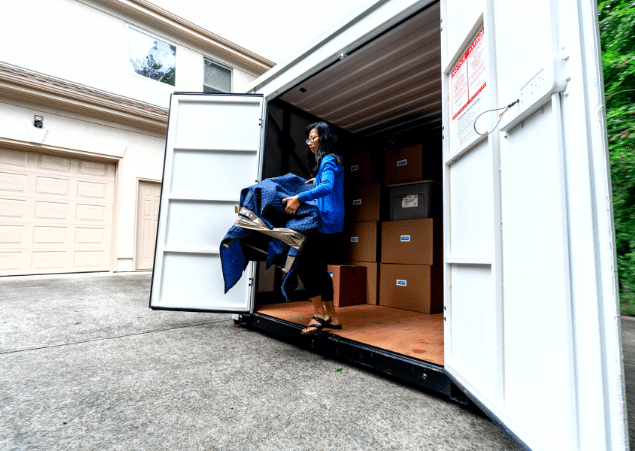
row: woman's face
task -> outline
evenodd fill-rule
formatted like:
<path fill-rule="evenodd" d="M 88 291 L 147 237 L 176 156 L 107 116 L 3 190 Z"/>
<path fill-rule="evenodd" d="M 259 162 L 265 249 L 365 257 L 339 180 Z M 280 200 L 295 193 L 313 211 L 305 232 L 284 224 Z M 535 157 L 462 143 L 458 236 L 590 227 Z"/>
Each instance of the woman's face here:
<path fill-rule="evenodd" d="M 314 155 L 319 146 L 319 136 L 317 128 L 313 128 L 309 133 L 308 139 L 313 141 L 308 144 L 309 148 Z"/>

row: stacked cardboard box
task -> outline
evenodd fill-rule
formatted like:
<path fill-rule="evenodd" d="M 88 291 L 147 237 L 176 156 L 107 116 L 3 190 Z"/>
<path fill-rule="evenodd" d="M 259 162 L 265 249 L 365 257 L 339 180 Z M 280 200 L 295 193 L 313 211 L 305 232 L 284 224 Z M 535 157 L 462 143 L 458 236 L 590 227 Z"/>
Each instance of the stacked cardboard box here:
<path fill-rule="evenodd" d="M 440 221 L 432 219 L 409 220 L 386 222 L 382 224 L 381 254 L 382 255 L 380 285 L 380 305 L 405 309 L 426 313 L 438 313 L 442 311 L 443 304 L 442 257 L 442 233 Z"/>
<path fill-rule="evenodd" d="M 417 145 L 403 148 L 385 153 L 384 180 L 384 185 L 388 186 L 393 184 L 413 182 L 423 180 L 424 167 L 423 160 L 423 147 L 421 143 Z"/>
<path fill-rule="evenodd" d="M 380 219 L 380 199 L 381 185 L 378 183 L 368 183 L 355 186 L 352 191 L 352 199 L 349 204 L 351 211 L 351 222 L 362 222 L 371 221 L 378 222 Z"/>
<path fill-rule="evenodd" d="M 340 265 L 328 265 L 328 271 L 333 280 L 334 292 L 334 303 L 335 307 L 343 307 L 353 305 L 361 304 L 365 303 L 366 293 L 365 287 L 366 283 L 366 268 L 362 266 Z"/>
<path fill-rule="evenodd" d="M 380 305 L 427 313 L 440 313 L 443 308 L 443 297 L 442 256 L 443 250 L 441 212 L 441 190 L 438 181 L 424 180 L 424 176 L 434 173 L 429 167 L 430 163 L 425 157 L 423 144 L 412 146 L 386 152 L 384 161 L 385 165 L 384 183 L 387 187 L 390 221 L 381 223 Z"/>
<path fill-rule="evenodd" d="M 377 182 L 377 167 L 372 165 L 375 161 L 371 151 L 353 155 L 350 159 L 350 181 L 354 186 L 347 206 L 350 210 L 351 223 L 347 231 L 346 256 L 349 265 L 356 267 L 364 267 L 366 276 L 365 299 L 366 304 L 378 305 L 379 266 L 379 239 L 381 214 L 381 183 Z"/>
<path fill-rule="evenodd" d="M 387 151 L 384 156 L 384 185 L 387 186 L 406 183 L 417 182 L 424 180 L 441 180 L 442 154 L 439 144 L 430 143 L 425 145 L 420 144 Z"/>
<path fill-rule="evenodd" d="M 361 184 L 369 183 L 373 181 L 374 175 L 376 169 L 373 165 L 372 151 L 367 151 L 365 152 L 355 154 L 350 157 L 347 177 L 350 177 L 349 181 L 356 185 Z"/>

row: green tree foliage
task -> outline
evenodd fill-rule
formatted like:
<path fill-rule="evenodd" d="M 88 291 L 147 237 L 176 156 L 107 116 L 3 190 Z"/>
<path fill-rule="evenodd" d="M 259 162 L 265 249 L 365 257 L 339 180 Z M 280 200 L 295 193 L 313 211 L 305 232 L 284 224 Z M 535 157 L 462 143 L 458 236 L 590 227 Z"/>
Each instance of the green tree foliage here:
<path fill-rule="evenodd" d="M 612 180 L 618 268 L 621 295 L 622 313 L 635 315 L 635 2 L 631 0 L 600 0 L 598 4 L 606 101 L 611 171 Z"/>

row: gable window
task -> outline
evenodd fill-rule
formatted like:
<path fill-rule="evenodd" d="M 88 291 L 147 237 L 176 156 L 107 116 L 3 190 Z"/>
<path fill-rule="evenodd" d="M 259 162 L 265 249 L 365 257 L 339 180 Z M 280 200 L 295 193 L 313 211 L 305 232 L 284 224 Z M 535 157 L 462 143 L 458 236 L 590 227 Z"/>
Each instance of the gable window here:
<path fill-rule="evenodd" d="M 138 74 L 175 87 L 176 63 L 176 46 L 133 28 L 129 27 L 128 40 L 128 66 L 131 71 Z"/>
<path fill-rule="evenodd" d="M 232 75 L 232 70 L 229 68 L 221 65 L 205 57 L 204 62 L 204 82 L 203 91 L 209 93 L 229 93 L 232 89 L 231 83 Z"/>

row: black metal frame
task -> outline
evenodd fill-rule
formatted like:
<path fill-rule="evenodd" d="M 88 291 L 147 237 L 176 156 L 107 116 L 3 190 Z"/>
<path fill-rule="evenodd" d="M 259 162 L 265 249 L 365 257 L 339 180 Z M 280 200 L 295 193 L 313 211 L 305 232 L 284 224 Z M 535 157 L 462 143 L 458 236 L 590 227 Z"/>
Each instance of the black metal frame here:
<path fill-rule="evenodd" d="M 328 333 L 318 333 L 303 337 L 300 333 L 304 326 L 257 312 L 250 315 L 241 315 L 240 321 L 244 324 L 255 329 L 269 333 L 317 353 L 332 358 L 359 365 L 393 377 L 401 381 L 445 395 L 458 402 L 468 405 L 467 397 L 462 396 L 453 396 L 457 390 L 451 390 L 451 383 L 442 366 L 409 357 L 369 345 Z"/>

